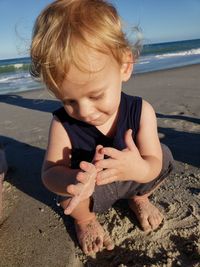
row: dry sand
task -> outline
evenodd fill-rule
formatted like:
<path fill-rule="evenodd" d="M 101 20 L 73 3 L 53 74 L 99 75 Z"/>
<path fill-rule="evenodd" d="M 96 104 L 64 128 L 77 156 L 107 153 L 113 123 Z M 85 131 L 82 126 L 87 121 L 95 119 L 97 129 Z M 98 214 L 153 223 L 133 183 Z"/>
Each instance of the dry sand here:
<path fill-rule="evenodd" d="M 139 267 L 148 266 L 162 266 L 173 267 L 177 266 L 194 267 L 200 266 L 200 227 L 199 223 L 200 185 L 200 65 L 137 75 L 133 77 L 124 87 L 124 91 L 130 94 L 139 95 L 150 102 L 154 107 L 157 113 L 159 132 L 161 141 L 169 146 L 176 161 L 176 170 L 154 194 L 150 199 L 163 211 L 165 218 L 164 223 L 158 230 L 147 235 L 141 231 L 134 216 L 127 207 L 126 201 L 120 201 L 106 213 L 99 216 L 99 220 L 110 233 L 115 242 L 116 246 L 112 252 L 102 251 L 94 257 L 87 257 L 83 255 L 76 241 L 72 220 L 68 217 L 63 216 L 62 211 L 55 205 L 54 196 L 43 187 L 40 177 L 40 170 L 47 143 L 49 125 L 51 118 L 51 112 L 59 106 L 59 102 L 54 99 L 44 90 L 40 90 L 18 94 L 0 96 L 0 125 L 1 133 L 0 142 L 4 145 L 9 167 L 8 173 L 4 182 L 4 194 L 3 219 L 0 226 L 0 267 L 52 267 L 81 266 L 82 262 L 86 266 L 124 267 L 129 266 Z"/>

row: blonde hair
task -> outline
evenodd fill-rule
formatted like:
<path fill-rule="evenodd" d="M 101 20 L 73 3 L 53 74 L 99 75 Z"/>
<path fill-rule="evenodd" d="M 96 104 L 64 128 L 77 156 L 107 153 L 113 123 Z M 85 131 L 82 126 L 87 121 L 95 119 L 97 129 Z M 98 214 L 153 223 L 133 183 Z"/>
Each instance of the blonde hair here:
<path fill-rule="evenodd" d="M 97 51 L 107 54 L 112 54 L 118 63 L 122 65 L 124 53 L 128 50 L 133 50 L 134 59 L 139 53 L 136 46 L 131 47 L 131 45 L 122 29 L 122 24 L 119 16 L 114 6 L 103 0 L 57 0 L 46 7 L 37 18 L 34 26 L 30 53 L 31 55 L 31 68 L 30 72 L 33 77 L 40 78 L 52 92 L 59 90 L 59 87 L 62 83 L 69 69 L 72 64 L 81 69 L 81 59 L 77 52 L 80 48 L 80 44 L 94 49 Z"/>

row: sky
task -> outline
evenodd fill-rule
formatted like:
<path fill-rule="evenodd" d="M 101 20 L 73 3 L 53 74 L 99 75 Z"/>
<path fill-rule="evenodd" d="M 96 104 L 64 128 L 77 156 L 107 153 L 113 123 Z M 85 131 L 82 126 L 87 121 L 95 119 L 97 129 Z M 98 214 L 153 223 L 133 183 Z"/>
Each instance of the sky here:
<path fill-rule="evenodd" d="M 144 43 L 155 43 L 195 39 L 200 39 L 200 0 L 129 0 L 109 0 L 114 4 L 123 20 L 128 26 L 139 26 L 143 33 Z M 51 0 L 0 0 L 0 59 L 14 58 L 27 56 L 31 39 L 31 35 L 34 22 L 37 16 L 46 5 L 52 2 Z"/>

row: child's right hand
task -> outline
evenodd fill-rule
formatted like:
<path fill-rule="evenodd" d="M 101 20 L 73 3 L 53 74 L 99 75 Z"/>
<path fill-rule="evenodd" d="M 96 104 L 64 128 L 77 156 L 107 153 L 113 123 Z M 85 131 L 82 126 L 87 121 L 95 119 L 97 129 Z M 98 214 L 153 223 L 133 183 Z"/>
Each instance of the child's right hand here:
<path fill-rule="evenodd" d="M 80 164 L 80 169 L 83 171 L 78 172 L 76 178 L 78 182 L 77 184 L 72 184 L 67 187 L 67 192 L 72 195 L 72 197 L 67 208 L 63 212 L 67 215 L 71 214 L 73 210 L 77 207 L 80 202 L 86 199 L 87 199 L 93 194 L 96 182 L 96 178 L 98 170 L 93 163 L 104 158 L 104 155 L 99 152 L 102 148 L 101 144 L 96 147 L 96 150 L 92 163 L 87 162 L 83 160 Z"/>

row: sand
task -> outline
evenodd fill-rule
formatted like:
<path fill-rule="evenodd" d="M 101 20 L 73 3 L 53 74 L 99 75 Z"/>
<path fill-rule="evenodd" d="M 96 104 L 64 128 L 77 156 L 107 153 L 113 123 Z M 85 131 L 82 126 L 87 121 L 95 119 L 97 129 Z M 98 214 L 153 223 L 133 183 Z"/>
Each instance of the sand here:
<path fill-rule="evenodd" d="M 61 105 L 47 91 L 41 90 L 0 96 L 0 124 L 1 134 L 0 141 L 4 146 L 9 168 L 3 186 L 3 216 L 0 227 L 0 267 L 32 267 L 39 266 L 46 267 L 87 266 L 124 267 L 128 266 L 141 267 L 145 266 L 164 267 L 176 266 L 195 267 L 200 266 L 200 227 L 199 223 L 200 215 L 199 211 L 200 197 L 200 82 L 200 64 L 187 67 L 136 75 L 124 86 L 124 91 L 130 94 L 141 96 L 153 105 L 157 113 L 159 134 L 161 141 L 170 147 L 174 156 L 176 164 L 176 169 L 159 189 L 152 195 L 151 200 L 163 212 L 165 219 L 160 228 L 154 232 L 146 234 L 140 230 L 136 218 L 127 207 L 126 201 L 119 201 L 106 213 L 99 216 L 99 220 L 110 233 L 116 244 L 114 251 L 102 251 L 94 257 L 88 257 L 84 256 L 77 244 L 72 220 L 68 217 L 64 216 L 60 208 L 55 205 L 54 195 L 46 190 L 41 183 L 40 174 L 41 166 L 47 144 L 49 124 L 52 116 L 51 112 Z"/>

